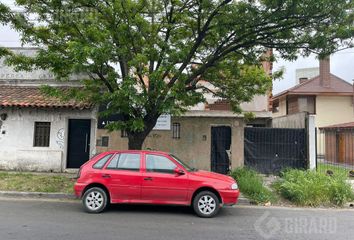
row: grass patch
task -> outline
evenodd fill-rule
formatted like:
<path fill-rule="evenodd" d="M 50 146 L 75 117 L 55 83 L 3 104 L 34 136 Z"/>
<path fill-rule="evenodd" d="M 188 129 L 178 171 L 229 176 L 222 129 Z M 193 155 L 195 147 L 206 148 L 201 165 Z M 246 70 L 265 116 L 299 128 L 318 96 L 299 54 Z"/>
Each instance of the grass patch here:
<path fill-rule="evenodd" d="M 270 190 L 264 186 L 262 178 L 258 174 L 256 171 L 246 168 L 237 168 L 231 172 L 231 176 L 236 180 L 239 186 L 240 190 L 246 197 L 255 202 L 258 204 L 270 202 L 275 202 L 277 198 L 275 194 Z"/>
<path fill-rule="evenodd" d="M 68 193 L 73 193 L 74 180 L 70 178 L 65 176 L 41 175 L 34 174 L 28 173 L 18 173 L 0 172 L 0 190 L 7 191 L 13 191 L 36 192 L 46 192 L 51 193 L 55 192 Z"/>
<path fill-rule="evenodd" d="M 347 202 L 354 200 L 354 194 L 349 183 L 346 182 L 347 177 L 342 174 L 338 174 L 331 176 L 327 176 L 324 174 L 319 172 L 307 170 L 308 171 L 298 170 L 288 170 L 282 173 L 282 178 L 274 183 L 273 184 L 274 189 L 284 198 L 289 200 L 294 203 L 301 206 L 311 206 L 313 207 L 323 205 L 321 206 L 332 205 L 341 206 Z"/>
<path fill-rule="evenodd" d="M 346 176 L 352 178 L 354 178 L 349 176 L 349 172 L 352 170 L 354 170 L 354 168 L 352 169 L 346 168 L 341 166 L 329 164 L 323 163 L 318 163 L 317 166 L 317 171 L 321 173 L 325 173 L 329 170 L 333 172 L 333 175 L 339 175 Z"/>

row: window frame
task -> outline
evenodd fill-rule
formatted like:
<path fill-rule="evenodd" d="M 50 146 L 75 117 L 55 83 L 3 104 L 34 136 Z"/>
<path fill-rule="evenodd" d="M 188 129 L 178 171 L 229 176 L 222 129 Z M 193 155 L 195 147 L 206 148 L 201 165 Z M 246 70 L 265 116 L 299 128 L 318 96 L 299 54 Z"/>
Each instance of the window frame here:
<path fill-rule="evenodd" d="M 39 121 L 35 121 L 34 124 L 33 141 L 33 147 L 38 147 L 49 148 L 50 146 L 51 129 L 52 127 L 51 122 Z M 36 140 L 39 136 L 37 138 L 37 135 L 39 131 L 39 127 L 43 127 L 41 128 L 47 127 L 49 128 L 48 135 L 49 136 L 43 136 L 48 139 L 43 140 L 44 145 L 39 145 L 40 141 L 36 142 L 38 141 Z M 37 126 L 41 124 L 46 125 L 48 126 Z"/>
<path fill-rule="evenodd" d="M 179 165 L 176 161 L 169 156 L 168 156 L 161 154 L 150 153 L 146 153 L 145 155 L 144 153 L 144 170 L 146 173 L 155 174 L 166 174 L 173 175 L 175 174 L 174 169 L 176 168 L 180 168 L 184 170 L 185 172 L 185 169 Z M 152 171 L 148 171 L 147 164 L 147 158 L 149 155 L 161 157 L 163 157 L 171 161 L 176 167 L 170 172 L 166 172 Z"/>
<path fill-rule="evenodd" d="M 175 139 L 180 139 L 181 137 L 181 124 L 178 122 L 174 122 L 172 125 L 172 138 Z"/>
<path fill-rule="evenodd" d="M 93 169 L 99 169 L 97 170 L 102 169 L 106 166 L 106 165 L 112 158 L 112 157 L 116 154 L 110 153 L 108 154 L 107 154 L 103 156 L 97 160 L 95 162 L 92 166 Z M 106 157 L 109 156 L 108 158 L 102 166 L 103 167 L 95 167 L 96 164 L 104 158 Z"/>
<path fill-rule="evenodd" d="M 128 134 L 126 130 L 125 129 L 121 129 L 121 138 L 128 138 Z"/>
<path fill-rule="evenodd" d="M 124 152 L 120 152 L 115 154 L 106 162 L 106 163 L 104 167 L 105 170 L 123 171 L 137 172 L 141 172 L 142 168 L 142 154 L 140 153 L 134 153 Z M 139 167 L 140 168 L 136 169 L 118 168 L 119 163 L 120 159 L 120 158 L 123 154 L 138 155 L 139 155 Z M 111 167 L 108 167 L 111 162 L 117 155 L 118 159 L 117 164 L 115 168 Z"/>

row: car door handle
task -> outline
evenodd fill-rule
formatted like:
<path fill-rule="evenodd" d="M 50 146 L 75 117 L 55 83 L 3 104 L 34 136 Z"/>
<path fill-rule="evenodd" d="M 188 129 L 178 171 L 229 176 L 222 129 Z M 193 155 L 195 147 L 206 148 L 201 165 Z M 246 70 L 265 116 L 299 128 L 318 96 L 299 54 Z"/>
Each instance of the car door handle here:
<path fill-rule="evenodd" d="M 111 178 L 111 175 L 107 174 L 103 174 L 102 177 L 103 178 Z"/>
<path fill-rule="evenodd" d="M 143 179 L 147 181 L 152 181 L 154 179 L 151 177 L 147 177 Z"/>

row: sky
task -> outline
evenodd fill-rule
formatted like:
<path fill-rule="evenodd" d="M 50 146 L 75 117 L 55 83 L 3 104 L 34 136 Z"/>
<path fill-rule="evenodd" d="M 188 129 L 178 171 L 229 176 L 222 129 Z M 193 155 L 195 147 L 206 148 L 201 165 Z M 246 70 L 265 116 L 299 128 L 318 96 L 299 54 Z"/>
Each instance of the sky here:
<path fill-rule="evenodd" d="M 300 57 L 295 61 L 291 62 L 282 59 L 278 59 L 273 65 L 273 71 L 276 71 L 284 67 L 285 71 L 283 79 L 274 81 L 273 86 L 273 94 L 276 94 L 289 88 L 296 84 L 295 75 L 295 70 L 301 68 L 305 68 L 318 67 L 319 63 L 314 54 L 306 58 Z M 331 55 L 331 73 L 353 84 L 354 76 L 354 48 L 341 51 Z M 0 45 L 8 47 L 20 47 L 19 35 L 13 30 L 9 27 L 0 25 Z M 0 2 L 9 4 L 10 6 L 13 1 L 11 0 L 0 0 Z"/>

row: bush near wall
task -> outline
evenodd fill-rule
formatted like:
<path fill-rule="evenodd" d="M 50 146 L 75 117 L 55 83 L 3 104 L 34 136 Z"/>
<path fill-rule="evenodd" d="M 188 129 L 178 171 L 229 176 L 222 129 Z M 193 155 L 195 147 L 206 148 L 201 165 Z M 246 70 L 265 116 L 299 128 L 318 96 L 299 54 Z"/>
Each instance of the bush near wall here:
<path fill-rule="evenodd" d="M 274 189 L 284 198 L 298 205 L 305 206 L 324 206 L 329 205 L 342 206 L 347 202 L 354 200 L 354 194 L 350 185 L 346 181 L 346 176 L 338 174 L 333 176 L 328 176 L 322 173 L 308 170 L 307 171 L 291 169 L 293 170 L 288 170 L 282 173 L 281 178 L 273 184 Z"/>
<path fill-rule="evenodd" d="M 264 186 L 263 180 L 261 176 L 259 176 L 257 172 L 248 168 L 242 167 L 244 168 L 239 168 L 235 169 L 231 172 L 231 176 L 237 181 L 239 188 L 242 194 L 243 194 L 252 201 L 258 204 L 261 204 L 271 202 L 275 202 L 277 198 L 274 193 Z"/>

